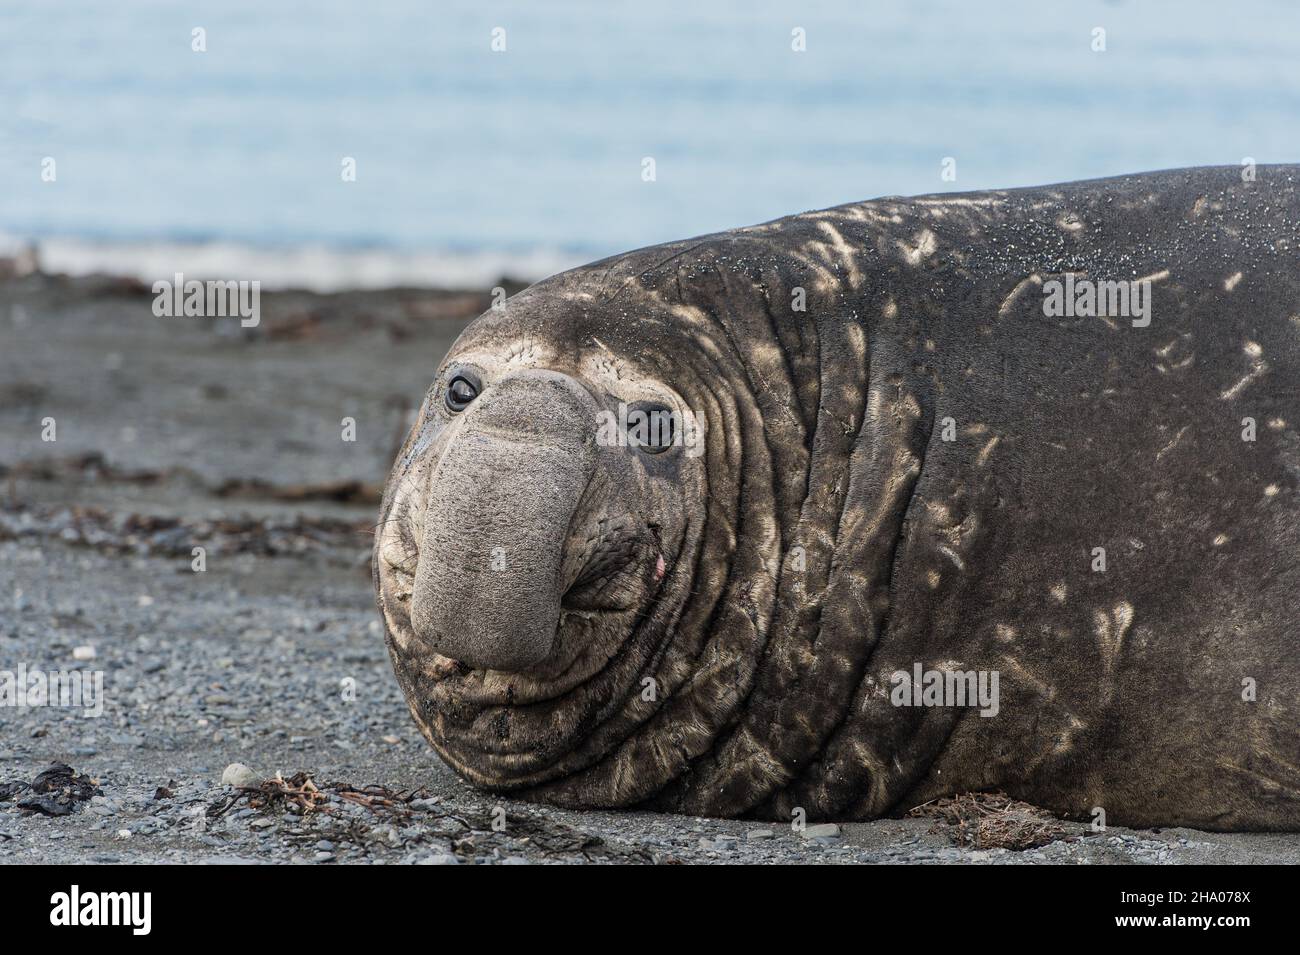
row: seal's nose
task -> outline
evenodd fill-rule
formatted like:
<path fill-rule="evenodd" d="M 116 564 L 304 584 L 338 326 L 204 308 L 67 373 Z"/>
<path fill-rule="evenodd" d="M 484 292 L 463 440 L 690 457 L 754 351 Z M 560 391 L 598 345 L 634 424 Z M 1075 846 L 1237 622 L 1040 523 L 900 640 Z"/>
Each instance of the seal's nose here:
<path fill-rule="evenodd" d="M 477 669 L 517 671 L 536 665 L 550 654 L 561 611 L 564 545 L 576 510 L 594 470 L 597 411 L 593 398 L 575 381 L 559 373 L 533 370 L 487 385 L 468 409 L 434 469 L 412 594 L 412 630 L 436 652 Z"/>

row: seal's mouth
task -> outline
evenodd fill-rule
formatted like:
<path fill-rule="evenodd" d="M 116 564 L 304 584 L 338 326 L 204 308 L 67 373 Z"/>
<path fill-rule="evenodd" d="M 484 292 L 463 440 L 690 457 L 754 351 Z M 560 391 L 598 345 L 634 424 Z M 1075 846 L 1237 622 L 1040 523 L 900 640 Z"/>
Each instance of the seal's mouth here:
<path fill-rule="evenodd" d="M 565 611 L 627 611 L 642 604 L 663 578 L 666 571 L 666 563 L 657 526 L 627 513 L 594 521 L 580 551 L 565 562 L 576 568 L 560 602 Z"/>
<path fill-rule="evenodd" d="M 385 620 L 395 647 L 422 658 L 425 674 L 432 680 L 460 685 L 456 695 L 469 694 L 478 705 L 536 702 L 562 695 L 600 671 L 619 648 L 606 637 L 610 631 L 623 631 L 622 620 L 643 613 L 667 577 L 669 563 L 660 543 L 657 526 L 624 514 L 592 520 L 584 529 L 570 533 L 565 560 L 565 588 L 559 598 L 559 615 L 553 630 L 537 639 L 550 647 L 545 656 L 523 667 L 507 668 L 479 665 L 440 648 L 458 645 L 465 633 L 419 632 L 410 617 L 422 550 L 415 542 L 419 527 L 409 520 L 389 519 L 377 550 L 377 574 Z M 481 638 L 490 643 L 501 636 L 489 633 Z"/>

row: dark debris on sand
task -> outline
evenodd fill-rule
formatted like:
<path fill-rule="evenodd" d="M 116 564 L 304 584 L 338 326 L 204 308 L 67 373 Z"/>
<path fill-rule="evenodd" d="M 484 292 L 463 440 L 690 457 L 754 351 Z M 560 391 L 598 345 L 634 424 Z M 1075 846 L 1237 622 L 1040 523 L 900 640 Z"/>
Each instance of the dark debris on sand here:
<path fill-rule="evenodd" d="M 95 796 L 102 794 L 97 781 L 76 771 L 66 764 L 54 763 L 35 777 L 30 783 L 20 780 L 0 784 L 0 801 L 19 797 L 16 804 L 19 810 L 50 816 L 64 816 L 75 812 L 81 805 Z"/>

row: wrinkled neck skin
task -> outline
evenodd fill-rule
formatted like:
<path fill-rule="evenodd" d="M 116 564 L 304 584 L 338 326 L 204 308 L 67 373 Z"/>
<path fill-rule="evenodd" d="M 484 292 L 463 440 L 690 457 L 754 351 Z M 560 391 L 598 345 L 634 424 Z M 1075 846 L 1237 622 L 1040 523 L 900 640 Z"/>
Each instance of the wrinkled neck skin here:
<path fill-rule="evenodd" d="M 866 261 L 809 218 L 807 244 L 775 243 L 768 227 L 631 254 L 548 279 L 471 324 L 445 359 L 393 469 L 376 536 L 374 574 L 394 667 L 420 728 L 445 761 L 475 785 L 568 806 L 648 806 L 698 814 L 787 816 L 792 799 L 816 814 L 853 795 L 855 813 L 883 812 L 923 771 L 883 771 L 919 716 L 881 711 L 892 728 L 837 773 L 835 794 L 795 793 L 794 782 L 817 786 L 812 760 L 851 713 L 883 705 L 863 684 L 867 664 L 889 612 L 892 559 L 933 423 L 926 377 L 914 369 L 913 347 L 877 332 L 870 316 L 890 315 L 889 292 L 864 280 Z M 657 454 L 609 441 L 601 423 L 637 401 L 671 408 L 690 441 Z M 481 394 L 457 413 L 445 404 L 450 381 L 467 369 L 481 382 Z M 835 548 L 856 555 L 850 567 L 834 561 Z"/>

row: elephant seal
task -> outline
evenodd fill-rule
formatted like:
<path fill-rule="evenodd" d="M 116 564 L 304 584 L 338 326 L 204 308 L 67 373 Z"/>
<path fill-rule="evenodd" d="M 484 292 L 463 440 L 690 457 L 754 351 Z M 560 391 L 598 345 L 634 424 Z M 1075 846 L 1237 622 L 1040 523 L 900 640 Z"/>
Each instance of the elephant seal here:
<path fill-rule="evenodd" d="M 1300 829 L 1300 166 L 1259 166 L 1253 179 L 1235 167 L 1180 170 L 1047 187 L 868 201 L 620 255 L 540 281 L 469 325 L 442 363 L 391 474 L 376 535 L 373 572 L 395 672 L 421 730 L 448 765 L 477 786 L 566 807 L 634 807 L 720 817 L 869 819 L 955 792 L 995 789 L 1066 815 L 1137 826 L 1184 825 L 1210 829 Z M 635 433 L 616 439 L 609 424 L 635 421 Z"/>

